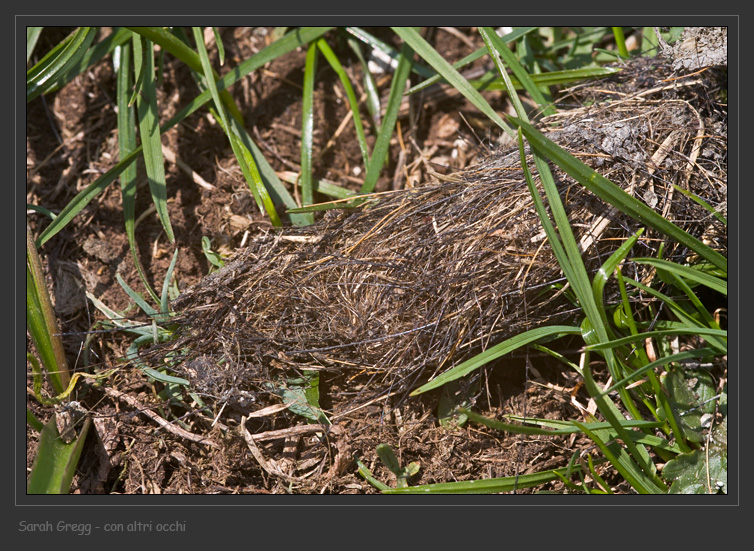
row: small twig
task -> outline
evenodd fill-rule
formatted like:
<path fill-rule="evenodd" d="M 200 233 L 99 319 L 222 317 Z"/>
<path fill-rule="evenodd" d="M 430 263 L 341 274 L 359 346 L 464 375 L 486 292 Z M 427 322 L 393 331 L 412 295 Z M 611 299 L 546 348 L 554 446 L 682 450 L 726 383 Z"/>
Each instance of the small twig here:
<path fill-rule="evenodd" d="M 104 391 L 114 397 L 123 400 L 133 407 L 139 412 L 145 415 L 169 432 L 180 437 L 196 443 L 208 445 L 217 449 L 222 447 L 213 440 L 190 432 L 169 422 L 152 411 L 144 407 L 134 398 L 124 393 L 109 387 L 104 387 Z"/>

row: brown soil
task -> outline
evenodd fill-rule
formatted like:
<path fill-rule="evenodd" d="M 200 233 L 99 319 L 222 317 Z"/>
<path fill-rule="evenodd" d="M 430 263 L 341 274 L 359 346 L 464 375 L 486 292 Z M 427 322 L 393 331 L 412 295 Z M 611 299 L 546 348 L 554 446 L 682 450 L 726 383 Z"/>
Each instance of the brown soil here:
<path fill-rule="evenodd" d="M 305 420 L 285 409 L 246 420 L 247 433 L 266 435 L 250 443 L 224 423 L 230 412 L 201 412 L 165 401 L 159 384 L 151 383 L 137 368 L 123 368 L 104 386 L 81 382 L 74 398 L 91 411 L 94 424 L 73 486 L 76 493 L 181 493 L 222 494 L 265 493 L 377 493 L 356 470 L 355 455 L 381 480 L 393 486 L 396 479 L 377 457 L 377 444 L 390 443 L 403 466 L 416 460 L 421 469 L 409 482 L 419 484 L 511 476 L 566 466 L 573 455 L 596 451 L 585 438 L 510 435 L 472 423 L 447 427 L 439 423 L 437 407 L 443 392 L 435 391 L 414 399 L 375 402 L 341 416 L 330 434 L 306 431 Z M 258 211 L 225 137 L 203 108 L 163 136 L 163 144 L 208 185 L 202 185 L 173 162 L 166 163 L 170 217 L 177 241 L 169 243 L 155 214 L 148 214 L 137 227 L 138 255 L 152 287 L 160 290 L 175 248 L 180 250 L 174 276 L 181 291 L 201 281 L 212 268 L 200 247 L 203 235 L 209 237 L 215 250 L 228 255 L 271 226 Z M 115 278 L 118 273 L 132 288 L 144 293 L 124 233 L 121 193 L 116 183 L 90 203 L 64 230 L 41 248 L 70 365 L 79 370 L 119 366 L 133 338 L 118 332 L 96 332 L 103 317 L 86 297 L 85 291 L 132 319 L 142 319 Z M 110 64 L 102 62 L 55 93 L 27 104 L 27 202 L 59 212 L 78 192 L 114 165 L 118 157 L 114 98 L 116 81 Z M 482 123 L 465 100 L 443 94 L 418 98 L 400 119 L 401 138 L 392 144 L 389 164 L 378 183 L 377 191 L 419 185 L 428 180 L 428 170 L 443 173 L 468 166 L 500 133 Z M 557 419 L 578 419 L 589 400 L 575 376 L 546 357 L 532 353 L 508 358 L 479 372 L 471 398 L 475 411 L 490 418 L 512 415 Z M 305 53 L 302 49 L 272 63 L 233 87 L 232 93 L 245 118 L 247 128 L 276 171 L 299 171 L 301 117 L 300 92 Z M 320 59 L 315 99 L 315 176 L 357 189 L 361 159 L 352 123 L 338 129 L 349 111 L 335 73 Z M 160 103 L 165 121 L 197 94 L 196 87 L 185 65 L 166 55 Z M 221 30 L 226 52 L 226 70 L 268 44 L 270 29 L 226 28 Z M 436 28 L 431 39 L 447 59 L 456 60 L 473 51 L 465 40 Z M 320 390 L 322 407 L 327 410 L 349 387 L 348 376 L 323 376 Z M 187 433 L 162 429 L 144 412 L 148 410 L 166 419 L 182 418 L 173 424 L 208 441 L 192 441 Z M 33 235 L 38 235 L 48 223 L 44 215 L 29 211 L 27 219 Z M 29 397 L 27 405 L 43 422 L 55 413 Z M 137 217 L 152 205 L 146 185 L 137 194 Z M 508 111 L 503 95 L 485 93 L 498 112 Z M 600 473 L 619 490 L 625 490 L 611 469 Z M 28 432 L 28 466 L 36 448 L 36 434 Z M 351 63 L 357 95 L 361 95 L 358 61 Z M 555 482 L 536 489 L 564 492 L 564 484 Z M 379 84 L 384 95 L 389 88 L 389 78 Z M 462 37 L 479 45 L 473 32 Z M 371 146 L 375 132 L 367 128 Z"/>

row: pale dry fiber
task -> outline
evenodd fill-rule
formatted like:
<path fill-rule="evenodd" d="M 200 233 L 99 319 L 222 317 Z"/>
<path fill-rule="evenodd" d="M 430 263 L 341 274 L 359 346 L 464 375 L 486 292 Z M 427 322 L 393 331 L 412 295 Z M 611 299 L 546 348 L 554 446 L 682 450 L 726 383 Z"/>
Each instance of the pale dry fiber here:
<path fill-rule="evenodd" d="M 512 335 L 546 322 L 573 321 L 575 309 L 554 286 L 565 284 L 534 211 L 516 149 L 500 151 L 446 180 L 411 189 L 377 194 L 355 211 L 331 211 L 313 226 L 259 234 L 222 269 L 183 293 L 174 303 L 180 328 L 177 339 L 141 353 L 151 365 L 164 365 L 165 359 L 206 401 L 239 405 L 248 411 L 278 402 L 270 387 L 312 369 L 344 378 L 340 394 L 331 397 L 333 414 L 388 395 L 403 399 L 417 385 Z M 662 60 L 638 59 L 610 79 L 572 89 L 565 102 L 572 105 L 538 124 L 548 137 L 679 226 L 727 254 L 727 229 L 704 209 L 674 189 L 672 183 L 694 193 L 722 212 L 727 212 L 727 113 L 718 96 L 724 73 L 711 71 L 683 78 Z M 587 267 L 593 271 L 640 225 L 607 206 L 553 166 L 558 185 L 574 229 L 584 249 Z M 665 238 L 648 230 L 632 250 L 632 256 L 655 256 Z M 666 242 L 663 257 L 683 261 L 690 253 Z M 623 271 L 638 280 L 648 274 L 629 262 Z"/>
<path fill-rule="evenodd" d="M 695 71 L 703 67 L 722 66 L 727 66 L 727 27 L 689 27 L 683 30 L 680 40 L 671 45 L 661 42 L 661 47 L 663 54 L 672 60 L 672 66 L 674 70 Z"/>

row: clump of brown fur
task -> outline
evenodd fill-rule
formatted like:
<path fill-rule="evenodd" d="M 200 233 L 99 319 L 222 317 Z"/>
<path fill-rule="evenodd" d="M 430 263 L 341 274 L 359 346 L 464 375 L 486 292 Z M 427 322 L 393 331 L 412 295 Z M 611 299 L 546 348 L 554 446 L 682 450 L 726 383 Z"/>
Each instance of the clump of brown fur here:
<path fill-rule="evenodd" d="M 265 392 L 267 382 L 309 370 L 346 371 L 355 377 L 350 402 L 364 402 L 387 392 L 404 392 L 511 335 L 544 323 L 568 318 L 574 307 L 551 286 L 565 282 L 544 235 L 522 173 L 516 147 L 492 155 L 450 179 L 416 188 L 374 195 L 355 211 L 332 211 L 313 226 L 272 231 L 259 236 L 224 267 L 181 295 L 174 305 L 181 329 L 176 340 L 143 353 L 154 362 L 171 351 L 181 351 L 174 370 L 190 379 L 196 391 L 219 400 L 237 401 Z M 674 189 L 672 183 L 697 195 L 718 209 L 726 212 L 727 168 L 727 124 L 725 112 L 715 102 L 711 74 L 666 81 L 670 71 L 657 60 L 638 60 L 610 80 L 573 89 L 567 101 L 582 104 L 540 121 L 539 126 L 548 137 L 688 232 L 726 251 L 727 231 L 706 210 Z M 594 270 L 628 237 L 640 228 L 639 223 L 611 209 L 553 166 L 553 171 L 576 236 L 581 240 L 588 269 Z M 634 248 L 634 255 L 653 256 L 666 238 L 649 230 Z M 684 259 L 690 253 L 666 242 L 664 256 Z M 636 266 L 626 268 L 636 279 L 644 276 Z"/>

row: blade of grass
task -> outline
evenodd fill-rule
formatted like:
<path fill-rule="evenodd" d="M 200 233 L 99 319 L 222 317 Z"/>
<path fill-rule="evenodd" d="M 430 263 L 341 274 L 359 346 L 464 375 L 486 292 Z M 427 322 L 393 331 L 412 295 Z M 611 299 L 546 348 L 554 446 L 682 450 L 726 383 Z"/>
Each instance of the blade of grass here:
<path fill-rule="evenodd" d="M 225 57 L 225 51 L 221 35 L 217 27 L 213 26 L 212 28 L 215 40 L 218 50 L 218 55 L 220 66 L 224 65 Z"/>
<path fill-rule="evenodd" d="M 507 124 L 502 119 L 476 89 L 433 48 L 411 27 L 392 27 L 393 31 L 397 34 L 419 55 L 441 75 L 444 79 L 461 93 L 485 115 L 507 133 L 514 138 L 516 132 Z"/>
<path fill-rule="evenodd" d="M 650 338 L 656 339 L 682 335 L 697 335 L 703 337 L 707 335 L 723 337 L 727 337 L 727 331 L 720 329 L 716 329 L 701 327 L 683 327 L 683 328 L 648 331 L 631 335 L 602 343 L 587 346 L 592 350 L 603 350 L 608 348 L 612 348 L 638 342 L 642 342 Z"/>
<path fill-rule="evenodd" d="M 216 118 L 228 137 L 240 167 L 260 209 L 266 209 L 272 223 L 277 226 L 281 225 L 279 218 L 260 176 L 253 157 L 235 133 L 225 112 L 224 106 L 220 99 L 204 42 L 202 30 L 198 27 L 194 27 L 193 31 L 203 69 L 204 81 L 214 99 Z"/>
<path fill-rule="evenodd" d="M 122 28 L 115 28 L 112 33 L 102 40 L 88 49 L 77 62 L 72 64 L 65 73 L 58 78 L 48 92 L 56 91 L 79 75 L 83 74 L 106 56 L 114 53 L 117 47 L 126 43 L 131 39 L 133 35 L 129 30 Z"/>
<path fill-rule="evenodd" d="M 44 27 L 38 26 L 28 26 L 26 29 L 26 62 L 28 63 L 30 59 L 39 37 Z"/>
<path fill-rule="evenodd" d="M 459 412 L 468 415 L 469 420 L 497 430 L 524 434 L 537 435 L 569 434 L 580 433 L 581 429 L 576 426 L 573 421 L 560 421 L 549 424 L 552 428 L 546 429 L 523 425 L 516 425 L 484 417 L 472 411 L 465 408 L 459 408 Z M 625 420 L 620 424 L 627 428 L 657 428 L 663 424 L 660 422 L 654 422 L 639 420 Z M 608 430 L 612 428 L 610 424 L 606 422 L 593 422 L 585 425 L 593 430 Z M 548 426 L 546 420 L 540 423 L 539 420 L 523 419 L 519 419 L 523 422 L 532 423 L 536 422 L 543 426 Z"/>
<path fill-rule="evenodd" d="M 26 274 L 26 302 L 27 326 L 30 335 L 50 379 L 51 384 L 58 394 L 64 391 L 70 381 L 70 376 L 62 343 L 58 324 L 45 282 L 44 274 L 35 244 L 32 238 L 30 230 L 27 225 L 26 245 L 27 249 Z"/>
<path fill-rule="evenodd" d="M 314 191 L 337 199 L 345 199 L 354 196 L 356 192 L 342 187 L 339 185 L 329 180 L 312 178 L 312 183 Z M 289 171 L 285 171 L 277 174 L 282 181 L 285 181 L 293 185 L 297 184 L 298 177 L 298 173 Z"/>
<path fill-rule="evenodd" d="M 647 293 L 662 301 L 665 306 L 673 312 L 686 327 L 691 328 L 704 328 L 704 325 L 686 312 L 683 308 L 668 296 L 638 281 L 626 277 L 625 281 Z M 708 334 L 707 342 L 717 350 L 721 354 L 727 354 L 727 343 L 723 340 L 715 338 L 712 334 Z"/>
<path fill-rule="evenodd" d="M 384 494 L 487 494 L 510 492 L 519 489 L 540 486 L 548 482 L 559 479 L 559 476 L 568 476 L 581 472 L 581 466 L 574 466 L 543 472 L 509 477 L 422 485 L 400 488 L 394 488 L 383 490 Z M 600 457 L 594 464 L 601 464 L 606 461 Z"/>
<path fill-rule="evenodd" d="M 119 273 L 116 273 L 116 280 L 131 299 L 140 309 L 152 319 L 156 319 L 159 314 L 160 313 L 147 303 L 145 299 L 130 287 L 125 281 Z"/>
<path fill-rule="evenodd" d="M 346 27 L 346 31 L 363 42 L 369 47 L 386 55 L 396 62 L 401 58 L 401 53 L 391 46 L 387 44 L 361 28 L 357 27 Z M 426 77 L 433 77 L 432 71 L 426 67 L 412 62 L 410 70 L 418 75 Z"/>
<path fill-rule="evenodd" d="M 604 288 L 610 276 L 614 273 L 618 266 L 625 258 L 644 230 L 642 227 L 640 230 L 630 237 L 602 264 L 593 278 L 592 285 L 592 292 L 600 314 L 603 324 L 608 325 L 606 308 L 604 302 Z"/>
<path fill-rule="evenodd" d="M 635 465 L 626 452 L 620 447 L 607 445 L 600 436 L 596 432 L 591 430 L 584 424 L 574 421 L 574 423 L 585 434 L 594 441 L 603 453 L 623 477 L 635 490 L 641 494 L 659 494 L 664 493 L 647 477 L 642 472 L 635 468 Z"/>
<path fill-rule="evenodd" d="M 368 147 L 359 110 L 357 99 L 349 78 L 336 55 L 324 39 L 319 38 L 316 43 L 318 47 L 330 65 L 337 74 L 345 90 L 346 94 L 353 117 L 354 126 L 356 131 L 358 141 L 365 168 L 369 162 L 369 156 Z"/>
<path fill-rule="evenodd" d="M 177 261 L 179 251 L 176 249 L 170 264 L 166 273 L 160 300 L 160 314 L 157 320 L 158 323 L 163 323 L 168 320 L 169 310 L 169 294 L 170 284 L 175 266 Z"/>
<path fill-rule="evenodd" d="M 158 27 L 125 27 L 133 32 L 160 46 L 161 48 L 170 53 L 183 62 L 193 70 L 203 74 L 202 64 L 199 55 L 173 34 L 162 28 Z M 243 117 L 231 95 L 227 90 L 221 89 L 220 94 L 223 103 L 231 115 L 240 122 L 243 122 Z M 212 76 L 216 81 L 220 76 L 213 70 L 210 71 Z"/>
<path fill-rule="evenodd" d="M 625 192 L 619 187 L 580 161 L 548 139 L 528 123 L 514 117 L 508 117 L 513 124 L 521 128 L 532 148 L 554 163 L 594 194 L 622 212 L 630 216 L 642 224 L 647 225 L 691 249 L 710 262 L 727 273 L 727 259 L 706 245 Z"/>
<path fill-rule="evenodd" d="M 455 69 L 460 69 L 485 55 L 489 52 L 486 47 L 482 47 L 451 65 Z M 525 35 L 537 29 L 539 27 L 518 27 L 511 32 L 503 36 L 502 39 L 505 43 L 512 42 Z M 407 95 L 415 93 L 430 86 L 444 78 L 440 74 L 436 74 L 408 90 Z"/>
<path fill-rule="evenodd" d="M 536 328 L 517 335 L 498 344 L 445 372 L 412 392 L 410 396 L 415 396 L 441 386 L 449 382 L 462 377 L 488 363 L 510 352 L 535 341 L 546 338 L 556 338 L 567 335 L 580 334 L 581 330 L 577 327 L 556 325 Z"/>
<path fill-rule="evenodd" d="M 696 269 L 665 260 L 652 258 L 637 257 L 632 259 L 634 262 L 647 264 L 674 274 L 680 277 L 694 281 L 722 294 L 727 297 L 727 281 Z"/>
<path fill-rule="evenodd" d="M 116 66 L 117 78 L 117 88 L 116 93 L 118 109 L 117 117 L 119 158 L 124 159 L 137 148 L 136 130 L 136 117 L 134 108 L 129 105 L 129 92 L 131 88 L 132 62 L 130 43 L 118 47 L 115 57 L 118 62 Z M 143 269 L 138 253 L 138 249 L 135 236 L 135 203 L 137 179 L 137 168 L 133 164 L 125 168 L 120 179 L 125 229 L 130 251 L 139 276 L 150 295 L 157 303 L 157 296 L 150 286 Z M 127 36 L 131 36 L 130 32 L 126 31 Z"/>
<path fill-rule="evenodd" d="M 704 358 L 718 356 L 713 348 L 707 347 L 699 349 L 688 350 L 660 358 L 647 364 L 633 372 L 628 376 L 613 385 L 599 394 L 606 395 L 612 392 L 638 378 L 657 367 L 665 366 L 671 363 L 698 358 Z"/>
<path fill-rule="evenodd" d="M 27 484 L 27 494 L 65 494 L 69 493 L 74 474 L 92 421 L 88 416 L 84 422 L 79 435 L 75 440 L 66 444 L 60 437 L 54 415 L 45 425 L 40 434 L 40 439 Z"/>
<path fill-rule="evenodd" d="M 329 31 L 333 27 L 302 27 L 297 28 L 232 69 L 216 82 L 218 91 L 222 92 L 249 74 L 270 62 L 300 47 L 304 46 Z M 179 123 L 212 99 L 210 91 L 205 90 L 190 102 L 165 124 L 163 132 Z M 254 157 L 258 158 L 255 152 Z M 202 72 L 200 68 L 197 72 Z"/>
<path fill-rule="evenodd" d="M 621 71 L 621 69 L 612 67 L 586 67 L 588 68 L 572 69 L 533 74 L 529 75 L 530 79 L 534 85 L 540 88 L 571 83 L 593 78 L 602 78 L 616 73 Z M 469 81 L 472 86 L 479 90 L 500 90 L 507 91 L 508 87 L 503 80 L 495 76 L 494 72 L 491 71 L 477 79 L 470 79 Z M 510 76 L 512 85 L 516 90 L 523 89 L 523 85 L 516 78 Z"/>
<path fill-rule="evenodd" d="M 380 100 L 378 88 L 373 76 L 363 55 L 360 44 L 354 38 L 348 37 L 347 43 L 359 60 L 362 70 L 364 87 L 366 94 L 366 101 L 367 109 L 374 124 L 374 128 L 378 133 L 381 125 Z"/>
<path fill-rule="evenodd" d="M 542 109 L 543 115 L 550 115 L 556 112 L 555 108 L 544 97 L 541 91 L 538 87 L 532 80 L 528 73 L 521 65 L 502 39 L 498 36 L 492 28 L 488 27 L 481 27 L 479 31 L 492 57 L 502 74 L 505 70 L 501 64 L 500 55 L 505 60 L 505 64 L 510 67 L 516 77 L 531 97 Z"/>
<path fill-rule="evenodd" d="M 58 78 L 65 73 L 68 69 L 79 61 L 91 44 L 98 31 L 97 27 L 80 27 L 67 39 L 60 44 L 61 48 L 55 48 L 33 67 L 27 71 L 26 84 L 26 101 L 29 102 L 52 87 Z"/>
<path fill-rule="evenodd" d="M 126 157 L 120 161 L 111 169 L 77 194 L 40 235 L 37 239 L 36 243 L 37 247 L 41 246 L 66 226 L 89 202 L 106 188 L 110 184 L 118 178 L 118 176 L 140 156 L 143 147 L 140 146 Z"/>
<path fill-rule="evenodd" d="M 27 407 L 26 412 L 26 419 L 27 423 L 31 428 L 37 432 L 42 432 L 44 425 Z"/>
<path fill-rule="evenodd" d="M 302 101 L 301 161 L 301 172 L 300 176 L 301 200 L 303 206 L 313 205 L 312 168 L 313 124 L 313 95 L 317 66 L 318 50 L 316 42 L 312 42 L 308 48 L 305 62 Z M 313 222 L 313 216 L 310 221 Z"/>
<path fill-rule="evenodd" d="M 377 137 L 367 169 L 361 193 L 371 193 L 374 189 L 387 156 L 390 143 L 397 119 L 404 89 L 409 76 L 413 51 L 408 45 L 404 45 L 401 50 L 401 54 L 392 81 L 387 104 L 383 118 L 383 122 Z"/>
<path fill-rule="evenodd" d="M 256 173 L 252 174 L 250 168 L 249 177 L 258 178 L 259 184 L 255 185 L 269 215 L 274 224 L 281 225 L 273 203 L 280 204 L 290 207 L 297 207 L 296 202 L 282 183 L 275 172 L 262 153 L 243 127 L 231 118 L 231 124 L 240 143 L 240 149 L 245 159 L 249 156 L 244 165 L 254 168 Z M 290 220 L 292 224 L 300 226 L 309 224 L 309 219 L 306 215 L 296 214 L 290 214 Z"/>
<path fill-rule="evenodd" d="M 612 27 L 612 29 L 620 57 L 627 60 L 630 56 L 626 44 L 624 32 L 622 27 Z"/>
<path fill-rule="evenodd" d="M 156 92 L 154 66 L 153 46 L 151 42 L 137 35 L 132 42 L 134 50 L 134 69 L 137 75 L 142 71 L 143 77 L 141 91 L 137 98 L 137 115 L 142 146 L 142 150 L 149 187 L 157 213 L 169 241 L 174 244 L 175 240 L 167 209 L 167 187 L 165 176 Z"/>

